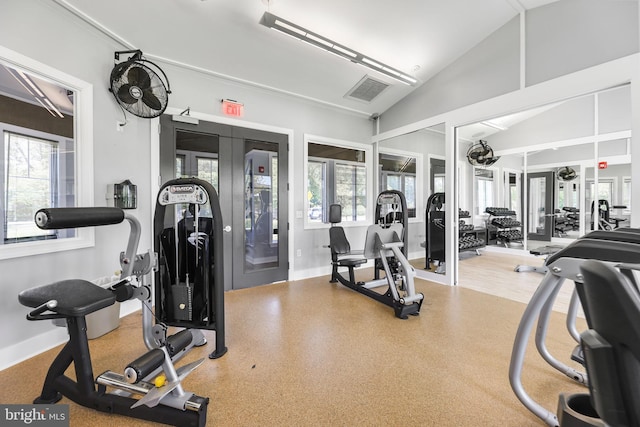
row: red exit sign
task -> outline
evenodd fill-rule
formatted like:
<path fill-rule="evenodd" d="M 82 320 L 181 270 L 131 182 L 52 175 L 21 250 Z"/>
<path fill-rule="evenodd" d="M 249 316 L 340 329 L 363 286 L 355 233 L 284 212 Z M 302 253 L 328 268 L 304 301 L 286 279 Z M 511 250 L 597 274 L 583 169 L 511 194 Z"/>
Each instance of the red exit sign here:
<path fill-rule="evenodd" d="M 609 164 L 605 161 L 602 161 L 598 163 L 598 168 L 601 169 L 607 169 L 608 165 Z"/>
<path fill-rule="evenodd" d="M 222 111 L 224 115 L 235 117 L 242 117 L 244 111 L 243 104 L 237 102 L 237 101 L 226 99 L 222 99 Z"/>

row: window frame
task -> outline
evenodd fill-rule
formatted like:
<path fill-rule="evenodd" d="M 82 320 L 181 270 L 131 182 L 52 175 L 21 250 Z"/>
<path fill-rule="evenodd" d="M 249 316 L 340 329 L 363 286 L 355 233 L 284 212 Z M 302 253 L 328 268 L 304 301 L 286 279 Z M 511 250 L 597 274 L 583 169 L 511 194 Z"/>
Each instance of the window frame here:
<path fill-rule="evenodd" d="M 76 206 L 94 206 L 93 145 L 93 85 L 54 68 L 4 47 L 0 45 L 0 64 L 33 75 L 74 92 L 74 132 L 73 143 L 75 148 L 74 171 L 75 195 Z M 93 227 L 84 227 L 76 229 L 75 236 L 58 239 L 42 240 L 14 243 L 0 245 L 0 260 L 71 250 L 95 246 L 95 233 Z M 38 132 L 28 129 L 23 129 L 20 133 L 31 135 Z"/>
<path fill-rule="evenodd" d="M 50 145 L 55 153 L 53 155 L 55 161 L 48 175 L 47 181 L 54 187 L 50 189 L 50 196 L 54 196 L 57 207 L 66 207 L 59 203 L 61 199 L 59 194 L 60 186 L 58 181 L 60 172 L 62 171 L 60 164 L 60 149 L 65 150 L 67 145 L 73 145 L 74 142 L 65 137 L 50 134 L 4 123 L 0 123 L 0 135 L 2 135 L 0 142 L 0 149 L 4 157 L 8 148 L 5 144 L 10 141 L 12 135 L 20 138 L 24 138 L 32 142 L 42 143 Z M 65 238 L 69 235 L 73 235 L 73 230 L 61 230 L 58 234 L 54 230 L 39 232 L 32 235 L 21 237 L 16 237 L 17 241 L 11 242 L 12 238 L 7 237 L 9 225 L 6 214 L 2 219 L 3 223 L 3 227 L 0 231 L 0 245 L 13 245 L 27 241 L 48 239 L 44 236 L 53 236 Z M 5 189 L 8 185 L 9 176 L 6 167 L 6 162 L 0 169 L 3 173 L 0 177 L 0 188 Z M 3 212 L 7 212 L 7 195 L 6 191 L 0 204 L 3 208 Z M 35 223 L 30 224 L 36 229 Z M 6 225 L 7 233 L 3 230 Z M 26 166 L 31 169 L 30 163 Z M 10 138 L 5 138 L 8 133 Z M 29 158 L 26 162 L 30 162 Z"/>
<path fill-rule="evenodd" d="M 376 156 L 376 160 L 379 171 L 378 176 L 378 189 L 380 193 L 382 190 L 382 183 L 380 179 L 383 172 L 380 167 L 379 162 L 379 154 L 386 154 L 404 157 L 410 157 L 414 158 L 416 163 L 415 186 L 415 216 L 409 218 L 409 223 L 418 222 L 423 222 L 425 210 L 424 208 L 423 197 L 424 190 L 423 186 L 424 180 L 424 159 L 422 153 L 408 151 L 385 147 L 378 147 L 378 155 Z M 403 174 L 406 176 L 410 176 L 412 174 Z"/>
<path fill-rule="evenodd" d="M 475 210 L 473 214 L 476 221 L 484 221 L 487 217 L 485 210 L 480 210 L 480 197 L 478 185 L 480 181 L 490 182 L 492 187 L 492 200 L 488 207 L 492 207 L 495 206 L 497 198 L 497 181 L 498 169 L 495 167 L 483 167 L 473 166 L 473 205 Z M 478 176 L 476 173 L 477 170 L 484 170 L 491 171 L 492 175 L 492 178 Z M 486 202 L 486 196 L 484 201 Z"/>
<path fill-rule="evenodd" d="M 309 221 L 309 205 L 307 201 L 308 187 L 308 174 L 309 170 L 308 166 L 309 160 L 318 160 L 322 158 L 310 157 L 308 153 L 308 144 L 310 143 L 363 151 L 365 152 L 365 162 L 361 164 L 365 167 L 365 181 L 366 207 L 365 218 L 361 220 L 351 221 L 342 221 L 341 226 L 357 226 L 368 225 L 373 217 L 373 195 L 374 165 L 373 145 L 343 140 L 308 134 L 304 134 L 303 154 L 304 156 L 304 178 L 303 193 L 305 202 L 303 211 L 304 225 L 304 229 L 323 228 L 331 227 L 327 217 L 325 222 Z M 326 192 L 323 197 L 327 204 L 325 208 L 325 215 L 328 215 L 328 206 L 332 203 L 329 199 L 333 190 L 329 191 Z M 325 166 L 323 173 L 323 178 L 327 181 L 334 182 L 333 177 L 328 177 L 329 172 Z M 339 162 L 348 163 L 345 160 Z"/>
<path fill-rule="evenodd" d="M 218 162 L 217 167 L 219 172 L 219 155 L 216 153 L 197 151 L 193 151 L 180 149 L 176 149 L 176 167 L 178 164 L 178 159 L 181 159 L 182 163 L 183 169 L 180 173 L 181 177 L 196 176 L 188 173 L 198 169 L 197 163 L 199 159 L 213 160 Z M 219 192 L 218 186 L 210 182 L 215 189 Z M 178 173 L 177 166 L 176 168 L 176 174 Z"/>
<path fill-rule="evenodd" d="M 620 193 L 621 191 L 621 204 L 626 206 L 622 213 L 625 215 L 630 215 L 632 210 L 631 204 L 632 198 L 632 181 L 631 176 L 623 175 L 622 178 Z"/>

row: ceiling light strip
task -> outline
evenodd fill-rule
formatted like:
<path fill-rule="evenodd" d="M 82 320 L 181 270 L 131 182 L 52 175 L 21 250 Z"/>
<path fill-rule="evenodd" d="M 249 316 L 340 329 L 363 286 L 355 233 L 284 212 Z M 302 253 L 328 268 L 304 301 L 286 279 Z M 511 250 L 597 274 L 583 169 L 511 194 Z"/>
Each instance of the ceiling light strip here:
<path fill-rule="evenodd" d="M 300 26 L 276 16 L 268 12 L 265 12 L 261 21 L 261 24 L 314 46 L 355 63 L 362 65 L 403 83 L 409 85 L 415 85 L 418 79 L 416 79 L 394 68 L 365 56 L 357 52 L 318 34 L 310 31 Z"/>
<path fill-rule="evenodd" d="M 34 97 L 36 101 L 40 103 L 52 116 L 57 117 L 64 118 L 64 115 L 60 112 L 46 95 L 42 91 L 34 81 L 26 74 L 19 70 L 15 70 L 7 67 L 5 67 L 8 72 Z"/>
<path fill-rule="evenodd" d="M 480 124 L 493 128 L 497 130 L 504 131 L 508 129 L 507 127 L 503 126 L 493 122 L 487 121 L 481 121 Z"/>

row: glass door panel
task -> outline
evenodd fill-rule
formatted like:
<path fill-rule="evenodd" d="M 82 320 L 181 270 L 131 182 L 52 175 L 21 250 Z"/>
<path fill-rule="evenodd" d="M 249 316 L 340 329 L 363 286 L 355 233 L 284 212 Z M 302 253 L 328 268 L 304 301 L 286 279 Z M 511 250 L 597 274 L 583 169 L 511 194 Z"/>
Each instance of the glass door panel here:
<path fill-rule="evenodd" d="M 553 172 L 540 172 L 538 173 L 532 173 L 527 175 L 528 187 L 527 191 L 528 197 L 528 218 L 527 224 L 528 239 L 535 240 L 551 241 L 554 215 L 553 206 L 553 185 L 554 179 Z"/>
<path fill-rule="evenodd" d="M 244 271 L 249 271 L 277 267 L 279 259 L 279 240 L 278 213 L 279 209 L 278 196 L 278 143 L 251 141 L 245 141 L 244 167 L 245 171 L 245 203 L 244 207 L 245 217 L 245 225 L 244 229 L 245 239 L 245 250 Z"/>

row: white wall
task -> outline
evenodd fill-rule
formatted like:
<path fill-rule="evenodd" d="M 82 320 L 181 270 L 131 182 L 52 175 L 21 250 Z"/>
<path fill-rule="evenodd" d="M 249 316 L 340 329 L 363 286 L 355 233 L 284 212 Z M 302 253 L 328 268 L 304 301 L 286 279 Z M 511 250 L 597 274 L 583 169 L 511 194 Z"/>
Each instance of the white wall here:
<path fill-rule="evenodd" d="M 527 87 L 638 52 L 640 48 L 640 38 L 638 34 L 638 2 L 634 0 L 609 1 L 605 0 L 563 0 L 525 12 L 524 51 L 521 51 L 521 35 L 520 20 L 516 17 L 422 86 L 382 114 L 380 121 L 381 132 L 386 132 L 428 118 L 521 89 L 520 82 L 523 75 Z M 521 54 L 525 67 L 521 69 Z"/>
<path fill-rule="evenodd" d="M 118 133 L 115 122 L 123 120 L 123 114 L 107 89 L 109 75 L 114 63 L 114 52 L 124 48 L 50 1 L 3 0 L 0 16 L 0 43 L 4 47 L 90 83 L 94 85 L 94 159 L 93 163 L 95 206 L 106 206 L 105 194 L 107 184 L 129 179 L 138 186 L 139 208 L 131 213 L 141 221 L 144 231 L 139 251 L 146 251 L 151 245 L 151 217 L 153 213 L 152 201 L 151 166 L 151 121 L 127 115 L 128 124 Z M 303 181 L 303 134 L 307 133 L 345 140 L 369 143 L 372 132 L 371 123 L 367 117 L 334 109 L 297 98 L 224 81 L 210 75 L 173 65 L 158 63 L 168 75 L 172 92 L 169 98 L 169 107 L 183 109 L 190 106 L 193 111 L 220 116 L 220 98 L 237 99 L 245 104 L 245 115 L 241 121 L 249 126 L 268 125 L 288 130 L 294 135 L 291 147 L 294 162 L 289 165 L 293 204 L 289 211 L 303 210 L 304 200 L 300 185 Z M 89 279 L 110 275 L 119 268 L 118 255 L 126 246 L 128 225 L 122 225 L 96 228 L 96 245 L 92 248 L 0 261 L 3 277 L 0 304 L 0 324 L 12 326 L 3 328 L 4 345 L 0 352 L 0 369 L 65 339 L 67 334 L 59 327 L 53 335 L 48 322 L 29 322 L 24 318 L 27 310 L 18 303 L 17 295 L 23 289 L 73 277 Z M 296 271 L 330 274 L 330 253 L 324 246 L 328 243 L 328 230 L 304 230 L 302 222 L 292 215 L 290 219 L 294 241 L 290 253 L 300 248 L 303 256 L 295 259 L 292 268 Z"/>
<path fill-rule="evenodd" d="M 445 69 L 381 115 L 380 122 L 380 131 L 383 132 L 467 105 L 516 90 L 519 86 L 519 21 L 516 17 L 499 29 Z"/>
<path fill-rule="evenodd" d="M 562 0 L 526 12 L 526 85 L 531 86 L 548 80 L 638 52 L 639 47 L 638 30 L 638 2 L 634 0 L 615 1 L 601 0 Z"/>

